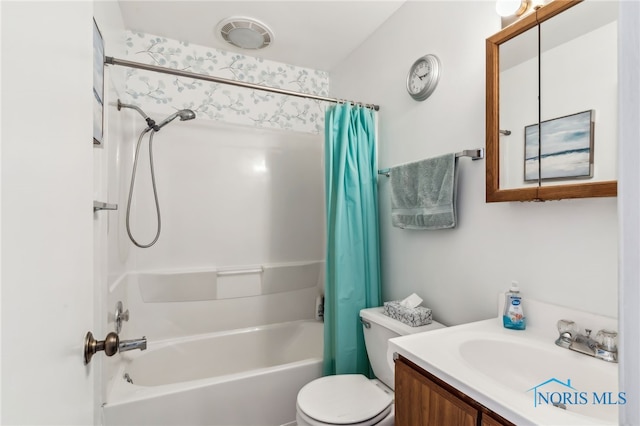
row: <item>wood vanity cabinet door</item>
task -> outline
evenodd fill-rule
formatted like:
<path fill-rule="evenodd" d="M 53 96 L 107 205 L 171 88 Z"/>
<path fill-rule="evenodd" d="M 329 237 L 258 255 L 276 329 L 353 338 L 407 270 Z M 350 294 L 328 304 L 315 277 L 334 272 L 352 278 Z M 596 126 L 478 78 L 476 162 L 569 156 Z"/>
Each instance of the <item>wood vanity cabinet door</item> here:
<path fill-rule="evenodd" d="M 407 364 L 402 359 L 398 359 L 395 364 L 395 382 L 396 426 L 477 426 L 479 411 L 456 396 L 435 383 Z"/>
<path fill-rule="evenodd" d="M 488 416 L 488 415 L 483 414 L 482 419 L 481 425 L 484 426 L 503 426 L 511 423 L 504 423 L 493 418 Z"/>

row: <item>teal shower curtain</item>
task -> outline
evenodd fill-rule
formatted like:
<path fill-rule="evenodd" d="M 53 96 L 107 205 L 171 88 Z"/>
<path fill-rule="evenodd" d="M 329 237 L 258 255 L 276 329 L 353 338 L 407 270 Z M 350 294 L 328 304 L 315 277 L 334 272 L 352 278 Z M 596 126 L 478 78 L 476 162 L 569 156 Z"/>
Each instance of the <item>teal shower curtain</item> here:
<path fill-rule="evenodd" d="M 340 374 L 363 374 L 369 376 L 370 371 L 359 314 L 361 309 L 380 305 L 381 295 L 380 283 L 376 145 L 374 113 L 371 109 L 347 104 L 338 104 L 327 109 L 325 120 L 325 179 L 327 232 L 324 329 L 324 358 L 323 371 L 325 375 Z"/>

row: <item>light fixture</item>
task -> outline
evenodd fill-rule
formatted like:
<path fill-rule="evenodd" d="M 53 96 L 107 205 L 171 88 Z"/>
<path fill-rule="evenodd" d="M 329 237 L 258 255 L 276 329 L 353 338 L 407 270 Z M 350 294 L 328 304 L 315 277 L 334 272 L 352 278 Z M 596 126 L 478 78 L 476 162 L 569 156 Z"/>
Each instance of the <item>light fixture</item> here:
<path fill-rule="evenodd" d="M 496 0 L 496 11 L 501 17 L 518 16 L 522 15 L 528 8 L 530 4 L 530 0 Z"/>
<path fill-rule="evenodd" d="M 253 50 L 267 47 L 273 42 L 273 33 L 264 23 L 252 18 L 240 16 L 233 16 L 225 19 L 218 23 L 217 27 L 217 31 L 224 40 L 232 45 L 240 48 Z"/>

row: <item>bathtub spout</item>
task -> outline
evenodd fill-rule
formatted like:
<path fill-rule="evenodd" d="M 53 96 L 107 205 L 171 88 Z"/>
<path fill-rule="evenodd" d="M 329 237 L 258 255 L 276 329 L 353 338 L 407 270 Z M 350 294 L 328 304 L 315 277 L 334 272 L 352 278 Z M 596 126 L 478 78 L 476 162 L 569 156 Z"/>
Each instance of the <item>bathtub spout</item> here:
<path fill-rule="evenodd" d="M 124 340 L 119 341 L 119 348 L 118 346 L 119 352 L 129 351 L 137 349 L 142 350 L 147 350 L 147 340 L 144 336 L 140 339 Z"/>

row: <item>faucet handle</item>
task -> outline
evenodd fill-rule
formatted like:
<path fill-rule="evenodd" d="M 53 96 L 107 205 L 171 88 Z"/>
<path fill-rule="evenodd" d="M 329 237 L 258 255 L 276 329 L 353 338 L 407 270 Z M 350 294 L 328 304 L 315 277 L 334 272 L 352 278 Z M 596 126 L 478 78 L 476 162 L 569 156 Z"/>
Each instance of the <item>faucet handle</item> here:
<path fill-rule="evenodd" d="M 573 336 L 577 333 L 578 329 L 577 325 L 574 321 L 565 319 L 560 319 L 557 323 L 558 332 L 561 334 L 569 332 L 568 333 L 572 336 Z"/>
<path fill-rule="evenodd" d="M 595 357 L 601 359 L 605 361 L 617 363 L 617 351 L 616 340 L 617 332 L 612 330 L 603 329 L 597 333 L 596 338 L 597 343 L 595 349 Z"/>
<path fill-rule="evenodd" d="M 617 335 L 616 331 L 605 329 L 603 329 L 597 332 L 596 339 L 599 348 L 609 351 L 614 352 L 612 351 L 617 351 L 616 339 Z"/>
<path fill-rule="evenodd" d="M 556 345 L 566 348 L 568 348 L 574 339 L 577 332 L 577 326 L 575 322 L 570 320 L 562 319 L 557 322 L 557 326 L 560 337 L 555 341 Z"/>
<path fill-rule="evenodd" d="M 121 301 L 118 301 L 115 310 L 114 314 L 115 330 L 116 334 L 120 333 L 122 329 L 123 321 L 129 321 L 129 310 L 124 311 L 123 305 Z"/>

